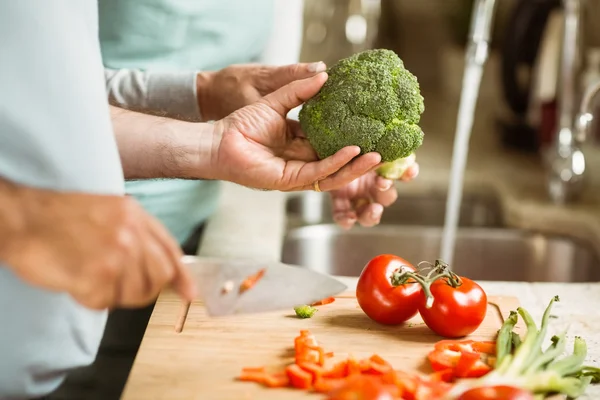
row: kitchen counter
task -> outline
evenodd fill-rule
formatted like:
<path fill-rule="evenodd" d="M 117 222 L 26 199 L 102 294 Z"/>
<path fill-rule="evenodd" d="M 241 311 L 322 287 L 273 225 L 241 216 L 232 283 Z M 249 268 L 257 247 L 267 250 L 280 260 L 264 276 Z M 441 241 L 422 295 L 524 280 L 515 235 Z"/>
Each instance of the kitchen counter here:
<path fill-rule="evenodd" d="M 279 260 L 282 242 L 285 232 L 284 210 L 286 195 L 282 193 L 257 191 L 230 184 L 225 184 L 220 209 L 208 224 L 206 234 L 199 255 L 222 257 L 245 257 L 263 260 Z M 600 363 L 600 283 L 537 283 L 515 282 L 479 282 L 490 295 L 507 295 L 517 297 L 522 305 L 532 314 L 536 321 L 540 321 L 544 310 L 552 296 L 559 295 L 561 300 L 553 308 L 553 315 L 557 317 L 552 319 L 547 338 L 568 328 L 569 347 L 575 335 L 585 338 L 588 345 L 588 353 L 587 362 L 596 365 Z M 581 219 L 567 226 L 552 229 L 553 223 L 560 224 L 563 219 L 568 219 L 572 211 L 545 204 L 543 199 L 531 197 L 528 201 L 520 200 L 515 196 L 520 193 L 525 199 L 528 192 L 515 190 L 505 192 L 506 205 L 513 207 L 513 217 L 516 225 L 523 227 L 561 231 L 571 234 L 586 225 L 590 228 L 600 229 L 591 219 L 586 221 L 585 214 L 589 211 L 588 217 L 593 214 L 592 209 L 587 212 L 584 206 L 580 211 Z M 436 180 L 424 178 L 425 183 L 405 185 L 410 190 L 424 190 L 435 187 Z M 590 387 L 585 395 L 579 399 L 591 400 L 600 398 L 600 385 Z M 341 277 L 351 290 L 355 287 L 356 278 Z M 517 224 L 519 214 L 528 214 L 529 221 L 523 221 Z M 503 186 L 499 185 L 500 190 L 511 185 Z M 431 175 L 425 172 L 426 177 Z"/>
<path fill-rule="evenodd" d="M 495 193 L 501 202 L 506 226 L 569 236 L 586 241 L 600 250 L 600 151 L 593 147 L 585 149 L 588 172 L 588 186 L 579 202 L 564 206 L 554 205 L 548 200 L 542 164 L 538 156 L 502 149 L 492 128 L 498 115 L 499 101 L 494 93 L 499 92 L 485 87 L 486 75 L 498 73 L 487 69 L 485 75 L 473 131 L 465 181 L 465 191 L 486 191 Z M 242 257 L 260 260 L 279 260 L 286 227 L 285 212 L 286 193 L 253 190 L 229 183 L 224 183 L 220 207 L 208 223 L 199 255 L 219 257 Z M 480 282 L 490 295 L 512 295 L 517 297 L 525 308 L 539 321 L 551 296 L 560 295 L 561 301 L 555 305 L 549 336 L 569 327 L 569 338 L 579 335 L 585 338 L 588 344 L 588 362 L 596 364 L 600 362 L 600 283 L 578 284 L 570 283 Z M 438 93 L 434 95 L 425 94 L 426 110 L 421 124 L 426 134 L 424 144 L 416 154 L 422 170 L 415 182 L 399 184 L 399 190 L 424 193 L 447 189 L 453 136 L 458 104 L 456 100 Z M 590 388 L 582 399 L 599 399 L 600 386 Z M 350 287 L 355 286 L 355 278 L 342 278 Z"/>

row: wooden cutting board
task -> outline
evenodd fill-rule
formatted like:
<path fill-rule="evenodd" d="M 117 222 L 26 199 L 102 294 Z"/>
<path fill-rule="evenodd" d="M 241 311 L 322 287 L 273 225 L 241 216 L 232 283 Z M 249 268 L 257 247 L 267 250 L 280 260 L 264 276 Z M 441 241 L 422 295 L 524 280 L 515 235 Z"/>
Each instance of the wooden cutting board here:
<path fill-rule="evenodd" d="M 430 372 L 424 357 L 435 342 L 441 340 L 426 327 L 418 316 L 403 327 L 386 327 L 371 321 L 360 309 L 353 293 L 342 294 L 331 304 L 319 307 L 319 311 L 311 319 L 298 319 L 292 311 L 219 318 L 208 318 L 201 303 L 191 304 L 183 332 L 177 334 L 174 329 L 182 302 L 171 292 L 164 292 L 158 300 L 123 394 L 124 400 L 148 400 L 237 399 L 322 399 L 323 396 L 290 389 L 266 389 L 249 382 L 237 382 L 235 378 L 244 366 L 287 365 L 291 360 L 293 341 L 301 329 L 310 329 L 326 350 L 342 356 L 350 352 L 360 358 L 377 353 L 392 363 L 397 370 Z M 480 327 L 470 338 L 477 340 L 493 340 L 505 317 L 520 305 L 515 297 L 490 296 L 487 317 Z M 523 334 L 524 328 L 519 324 L 516 331 Z"/>

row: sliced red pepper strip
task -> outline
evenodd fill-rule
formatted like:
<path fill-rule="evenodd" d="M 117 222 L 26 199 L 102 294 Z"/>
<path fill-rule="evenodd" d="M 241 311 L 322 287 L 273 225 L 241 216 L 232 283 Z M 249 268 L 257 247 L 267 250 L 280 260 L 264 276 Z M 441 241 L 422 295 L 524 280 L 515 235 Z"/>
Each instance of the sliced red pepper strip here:
<path fill-rule="evenodd" d="M 398 397 L 405 400 L 414 400 L 414 396 L 416 392 L 419 382 L 418 377 L 407 373 L 402 371 L 393 371 L 381 377 L 385 383 L 392 384 L 397 387 L 400 393 L 399 393 Z"/>
<path fill-rule="evenodd" d="M 381 375 L 384 375 L 394 370 L 391 364 L 378 355 L 374 354 L 369 359 L 370 363 L 370 367 L 369 372 Z"/>
<path fill-rule="evenodd" d="M 323 350 L 319 345 L 315 337 L 307 330 L 301 330 L 300 336 L 296 337 L 294 342 L 295 346 L 295 360 L 297 364 L 304 362 L 317 363 L 315 364 L 323 365 L 325 361 L 325 354 Z"/>
<path fill-rule="evenodd" d="M 264 373 L 266 372 L 266 368 L 264 367 L 244 367 L 242 370 L 243 373 Z"/>
<path fill-rule="evenodd" d="M 323 299 L 312 304 L 310 305 L 313 306 L 317 306 L 326 305 L 334 302 L 335 301 L 335 297 L 328 297 L 324 299 Z"/>
<path fill-rule="evenodd" d="M 460 352 L 460 356 L 456 365 L 454 369 L 454 375 L 458 378 L 477 377 L 478 374 L 483 371 L 481 365 L 477 365 L 480 363 L 485 367 L 489 368 L 484 372 L 488 372 L 491 368 L 480 361 L 480 354 L 475 352 Z"/>
<path fill-rule="evenodd" d="M 341 387 L 346 384 L 346 378 L 321 378 L 314 382 L 313 388 L 315 392 L 322 393 L 328 393 Z"/>
<path fill-rule="evenodd" d="M 243 368 L 238 380 L 242 381 L 253 382 L 261 384 L 268 387 L 285 387 L 289 385 L 289 379 L 285 373 L 276 373 L 270 374 L 266 372 L 264 367 L 246 367 L 248 368 Z"/>
<path fill-rule="evenodd" d="M 486 362 L 488 357 L 486 357 L 495 354 L 495 342 L 477 342 L 469 340 L 453 341 L 455 340 L 444 340 L 439 342 L 434 346 L 434 350 L 429 353 L 427 357 L 434 371 L 444 371 L 452 368 L 454 377 L 461 378 L 473 378 L 480 377 L 491 371 L 492 367 Z M 448 377 L 444 376 L 447 382 Z"/>
<path fill-rule="evenodd" d="M 264 385 L 271 388 L 278 388 L 285 387 L 289 386 L 290 382 L 289 378 L 285 372 L 282 373 L 268 374 L 267 373 L 265 378 Z"/>
<path fill-rule="evenodd" d="M 241 371 L 243 372 L 239 375 L 238 380 L 243 381 L 250 382 L 254 382 L 258 383 L 263 384 L 265 380 L 266 374 L 264 371 Z"/>
<path fill-rule="evenodd" d="M 446 369 L 437 371 L 429 375 L 429 377 L 432 381 L 447 382 L 449 383 L 454 381 L 454 371 L 451 367 Z"/>
<path fill-rule="evenodd" d="M 354 358 L 354 357 L 350 356 L 348 359 L 347 368 L 347 376 L 355 375 L 357 374 L 361 374 L 362 372 L 361 365 L 359 361 Z"/>
<path fill-rule="evenodd" d="M 331 368 L 325 370 L 323 374 L 324 379 L 325 378 L 343 378 L 348 376 L 348 364 L 349 364 L 347 360 L 346 360 L 335 363 Z"/>
<path fill-rule="evenodd" d="M 297 364 L 290 364 L 286 369 L 286 373 L 290 383 L 294 387 L 300 389 L 309 389 L 312 385 L 313 379 L 313 375 L 303 369 Z"/>
<path fill-rule="evenodd" d="M 245 279 L 240 285 L 239 292 L 242 293 L 252 288 L 264 275 L 266 271 L 266 267 L 251 275 L 246 278 Z"/>
<path fill-rule="evenodd" d="M 305 362 L 298 364 L 302 369 L 312 374 L 313 379 L 313 383 L 317 380 L 323 377 L 325 370 L 321 365 L 314 363 Z"/>
<path fill-rule="evenodd" d="M 444 398 L 444 396 L 450 389 L 453 386 L 444 382 L 438 382 L 432 381 L 420 380 L 414 393 L 414 397 L 410 400 L 427 400 Z"/>

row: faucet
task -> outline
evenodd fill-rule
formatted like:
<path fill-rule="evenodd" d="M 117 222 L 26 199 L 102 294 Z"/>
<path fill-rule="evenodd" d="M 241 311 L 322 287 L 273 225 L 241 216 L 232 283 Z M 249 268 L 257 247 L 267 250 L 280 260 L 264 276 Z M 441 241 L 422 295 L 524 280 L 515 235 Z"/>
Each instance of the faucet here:
<path fill-rule="evenodd" d="M 580 143 L 584 143 L 588 137 L 589 128 L 594 118 L 593 111 L 593 105 L 597 96 L 600 91 L 600 78 L 585 88 L 580 105 L 579 112 L 576 118 L 576 138 Z"/>
<path fill-rule="evenodd" d="M 582 102 L 584 116 L 575 116 L 576 91 L 579 81 L 579 61 L 582 48 L 581 33 L 582 9 L 586 0 L 563 0 L 564 12 L 564 28 L 563 32 L 559 82 L 559 96 L 558 125 L 554 141 L 547 154 L 548 182 L 548 193 L 552 202 L 556 204 L 564 204 L 578 199 L 583 189 L 586 167 L 585 158 L 580 146 L 585 138 L 582 129 L 586 130 L 587 124 L 586 119 L 590 119 L 590 114 L 587 110 L 589 102 L 584 95 Z"/>

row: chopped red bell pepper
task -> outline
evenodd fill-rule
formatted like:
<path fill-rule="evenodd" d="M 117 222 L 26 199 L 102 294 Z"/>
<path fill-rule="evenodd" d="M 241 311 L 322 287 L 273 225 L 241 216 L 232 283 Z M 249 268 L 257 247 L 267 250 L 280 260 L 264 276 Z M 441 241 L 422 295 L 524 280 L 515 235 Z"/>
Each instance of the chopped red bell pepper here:
<path fill-rule="evenodd" d="M 262 268 L 264 269 L 261 269 L 257 272 L 256 273 L 249 276 L 241 283 L 239 288 L 239 292 L 242 293 L 250 289 L 263 277 L 266 272 L 266 268 Z"/>
<path fill-rule="evenodd" d="M 302 369 L 312 374 L 313 379 L 313 383 L 317 380 L 323 377 L 325 370 L 322 366 L 315 363 L 306 362 L 302 362 L 298 364 Z"/>
<path fill-rule="evenodd" d="M 312 385 L 313 379 L 313 375 L 303 369 L 297 364 L 290 364 L 286 369 L 286 373 L 290 383 L 294 387 L 300 389 L 309 389 Z"/>
<path fill-rule="evenodd" d="M 328 297 L 324 299 L 323 299 L 312 304 L 310 305 L 313 306 L 319 306 L 329 304 L 334 302 L 335 301 L 335 297 Z"/>
<path fill-rule="evenodd" d="M 280 372 L 271 374 L 266 372 L 265 367 L 247 367 L 242 370 L 242 372 L 238 378 L 240 381 L 244 381 L 255 382 L 263 385 L 269 387 L 287 387 L 289 384 L 289 380 L 286 374 Z"/>
<path fill-rule="evenodd" d="M 324 378 L 343 378 L 347 376 L 348 376 L 348 362 L 347 360 L 343 360 L 334 364 L 333 366 L 328 369 L 326 369 L 323 375 Z"/>
<path fill-rule="evenodd" d="M 483 376 L 492 370 L 491 364 L 493 360 L 492 356 L 495 355 L 495 342 L 480 342 L 469 340 L 443 340 L 435 344 L 434 350 L 429 353 L 427 357 L 434 371 L 439 372 L 444 371 L 443 380 L 447 382 L 451 380 L 447 371 L 451 369 L 453 378 L 475 378 Z"/>
<path fill-rule="evenodd" d="M 341 387 L 347 382 L 346 378 L 321 378 L 314 382 L 313 388 L 316 392 L 321 393 L 328 393 Z"/>
<path fill-rule="evenodd" d="M 318 343 L 315 337 L 308 330 L 301 330 L 300 336 L 296 337 L 294 342 L 295 352 L 295 360 L 298 365 L 305 362 L 318 364 L 322 366 L 325 362 L 325 353 Z"/>

